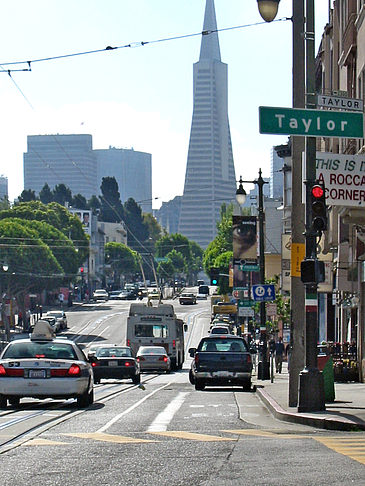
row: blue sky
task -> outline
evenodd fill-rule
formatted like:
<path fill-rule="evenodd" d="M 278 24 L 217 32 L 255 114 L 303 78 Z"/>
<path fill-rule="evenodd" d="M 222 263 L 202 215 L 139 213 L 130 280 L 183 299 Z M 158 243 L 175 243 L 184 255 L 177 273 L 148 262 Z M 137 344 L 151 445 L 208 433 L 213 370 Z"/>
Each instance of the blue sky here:
<path fill-rule="evenodd" d="M 23 154 L 26 150 L 26 137 L 31 134 L 92 133 L 94 148 L 123 147 L 151 153 L 153 164 L 153 196 L 161 198 L 153 202 L 155 207 L 181 193 L 183 189 L 193 104 L 192 87 L 193 63 L 198 61 L 201 37 L 197 36 L 184 39 L 138 46 L 141 41 L 151 41 L 173 36 L 202 32 L 205 0 L 34 0 L 14 0 L 0 4 L 2 23 L 0 31 L 0 64 L 13 61 L 29 60 L 134 43 L 135 47 L 46 62 L 32 63 L 32 72 L 12 72 L 12 80 L 6 72 L 0 73 L 0 173 L 9 177 L 9 199 L 19 196 L 23 188 Z M 290 20 L 220 32 L 219 36 L 222 61 L 228 64 L 229 111 L 236 175 L 254 179 L 260 166 L 265 177 L 269 176 L 271 146 L 286 142 L 287 137 L 260 135 L 258 131 L 258 109 L 259 105 L 278 106 L 291 106 L 292 93 L 291 60 L 292 41 Z M 261 22 L 256 0 L 215 0 L 218 29 Z M 328 17 L 328 0 L 316 0 L 316 36 L 318 44 Z M 281 0 L 277 18 L 291 17 L 292 0 Z"/>

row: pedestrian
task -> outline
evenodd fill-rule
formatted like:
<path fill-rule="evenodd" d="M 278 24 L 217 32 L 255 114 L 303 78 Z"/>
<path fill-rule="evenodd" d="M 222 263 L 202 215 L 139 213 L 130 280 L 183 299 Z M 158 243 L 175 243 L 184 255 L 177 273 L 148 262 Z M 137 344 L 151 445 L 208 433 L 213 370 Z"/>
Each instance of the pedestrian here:
<path fill-rule="evenodd" d="M 26 312 L 25 323 L 25 330 L 29 331 L 31 326 L 31 312 L 29 308 Z"/>
<path fill-rule="evenodd" d="M 42 310 L 42 305 L 39 305 L 39 316 L 40 320 L 42 318 L 43 308 Z"/>
<path fill-rule="evenodd" d="M 39 305 L 37 304 L 35 309 L 36 311 L 36 320 L 38 320 L 39 316 Z"/>
<path fill-rule="evenodd" d="M 282 341 L 282 337 L 280 336 L 278 340 L 275 344 L 275 357 L 276 373 L 277 373 L 281 374 L 282 370 L 282 365 L 284 350 L 284 345 Z"/>
<path fill-rule="evenodd" d="M 60 292 L 58 296 L 58 299 L 61 307 L 63 307 L 64 300 L 64 296 L 62 292 Z"/>
<path fill-rule="evenodd" d="M 23 318 L 22 313 L 20 310 L 18 313 L 18 326 L 22 326 L 23 322 Z"/>

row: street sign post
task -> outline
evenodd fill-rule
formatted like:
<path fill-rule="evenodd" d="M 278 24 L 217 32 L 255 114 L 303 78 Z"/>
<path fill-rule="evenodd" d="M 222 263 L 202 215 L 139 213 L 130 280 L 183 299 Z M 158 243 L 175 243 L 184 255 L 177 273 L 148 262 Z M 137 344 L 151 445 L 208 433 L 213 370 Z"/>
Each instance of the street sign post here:
<path fill-rule="evenodd" d="M 252 289 L 254 301 L 259 302 L 264 302 L 271 301 L 275 300 L 275 288 L 273 284 L 261 284 L 257 285 L 253 285 Z"/>
<path fill-rule="evenodd" d="M 261 106 L 259 109 L 259 117 L 260 133 L 267 134 L 272 134 L 297 135 L 313 137 L 358 138 L 363 138 L 363 114 L 359 112 L 354 112 L 321 110 L 301 109 L 273 107 L 267 107 Z"/>

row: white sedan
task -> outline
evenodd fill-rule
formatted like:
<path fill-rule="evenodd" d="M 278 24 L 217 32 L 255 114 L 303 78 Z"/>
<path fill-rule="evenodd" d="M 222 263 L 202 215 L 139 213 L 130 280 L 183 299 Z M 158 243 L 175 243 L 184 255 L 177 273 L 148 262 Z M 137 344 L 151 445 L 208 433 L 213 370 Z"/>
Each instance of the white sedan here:
<path fill-rule="evenodd" d="M 0 409 L 6 409 L 8 400 L 12 406 L 18 406 L 21 398 L 30 397 L 39 399 L 52 398 L 63 399 L 76 398 L 78 407 L 86 407 L 92 404 L 94 399 L 93 386 L 94 382 L 92 367 L 82 351 L 74 342 L 64 338 L 56 338 L 51 326 L 46 321 L 38 321 L 35 326 L 30 338 L 14 340 L 7 345 L 0 356 Z"/>

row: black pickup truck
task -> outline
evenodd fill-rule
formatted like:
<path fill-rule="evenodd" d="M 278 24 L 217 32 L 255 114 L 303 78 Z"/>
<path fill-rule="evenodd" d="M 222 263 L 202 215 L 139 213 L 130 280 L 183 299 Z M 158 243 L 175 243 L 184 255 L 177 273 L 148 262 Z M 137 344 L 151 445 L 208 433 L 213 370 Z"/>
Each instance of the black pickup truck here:
<path fill-rule="evenodd" d="M 199 344 L 198 348 L 189 348 L 189 354 L 193 358 L 189 376 L 190 382 L 195 385 L 195 390 L 202 390 L 209 385 L 230 386 L 237 385 L 242 386 L 244 390 L 249 391 L 251 387 L 252 361 L 250 352 L 247 344 L 245 340 L 237 335 L 211 335 L 202 339 Z"/>

